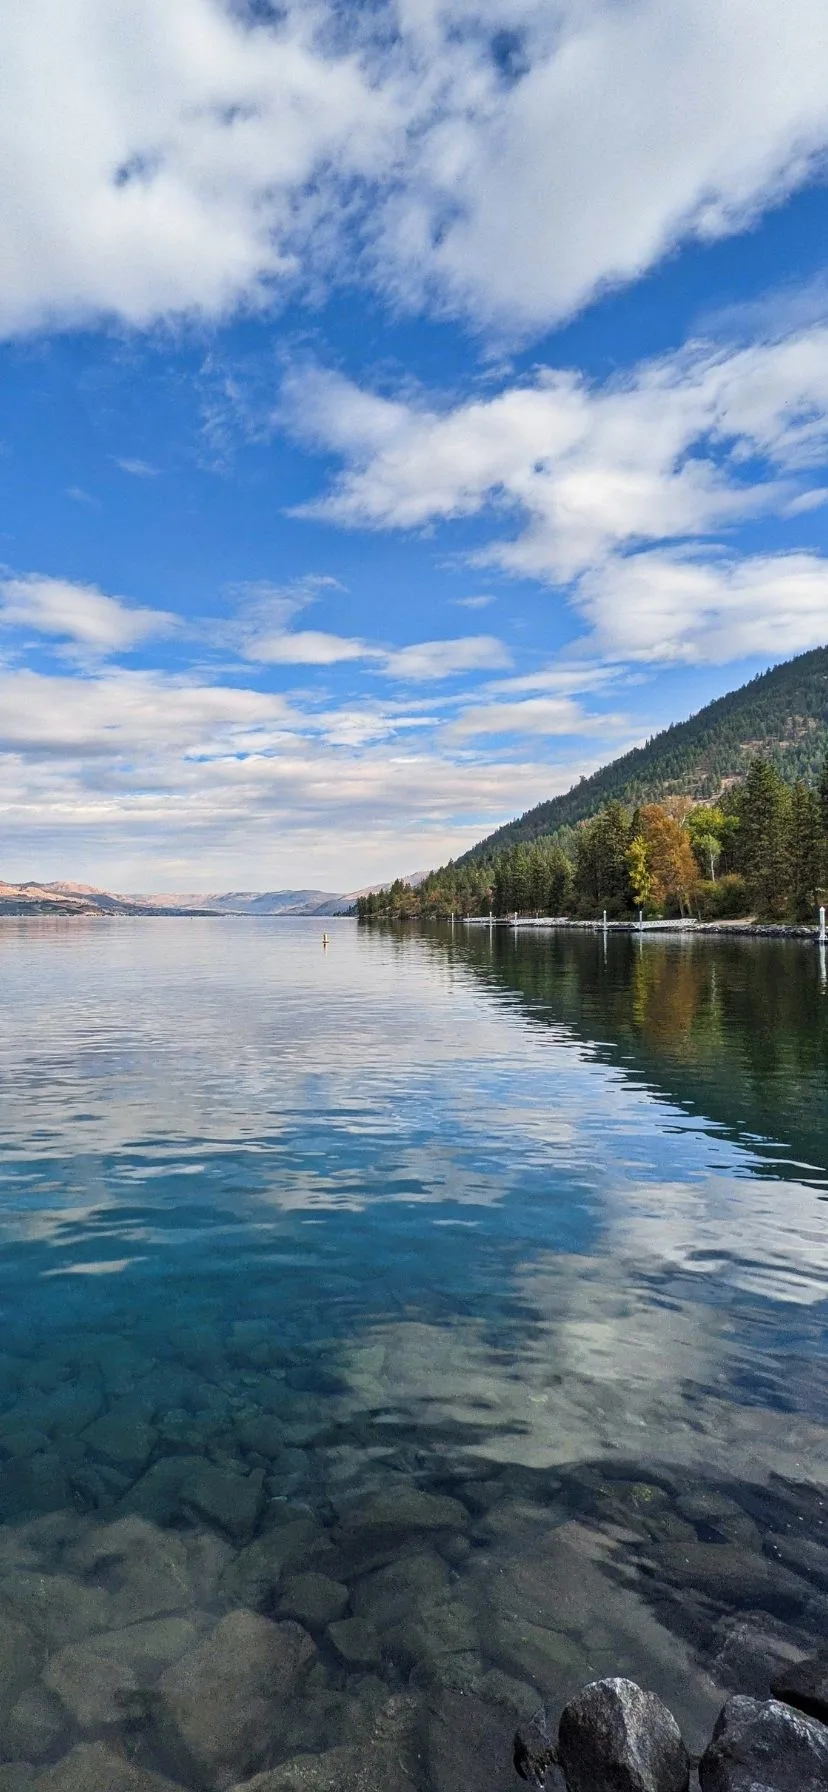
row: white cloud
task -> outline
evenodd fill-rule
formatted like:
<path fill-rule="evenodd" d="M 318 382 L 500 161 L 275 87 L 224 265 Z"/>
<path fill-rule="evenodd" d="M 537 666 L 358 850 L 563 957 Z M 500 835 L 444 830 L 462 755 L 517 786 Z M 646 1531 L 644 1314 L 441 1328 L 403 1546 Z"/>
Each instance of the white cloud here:
<path fill-rule="evenodd" d="M 554 736 L 612 734 L 619 725 L 628 726 L 624 718 L 588 715 L 572 699 L 565 697 L 539 696 L 511 702 L 500 702 L 469 706 L 445 731 L 445 738 L 450 741 L 460 741 L 483 736 L 513 734 L 524 736 Z"/>
<path fill-rule="evenodd" d="M 598 646 L 633 660 L 717 664 L 749 655 L 774 661 L 825 643 L 828 638 L 828 560 L 804 553 L 749 556 L 739 561 L 703 563 L 654 551 L 614 561 L 581 585 L 580 604 L 594 627 Z"/>
<path fill-rule="evenodd" d="M 490 541 L 474 559 L 566 590 L 569 601 L 593 623 L 605 650 L 634 657 L 711 659 L 796 652 L 828 636 L 821 562 L 805 551 L 749 560 L 742 573 L 731 554 L 720 564 L 721 549 L 736 522 L 769 513 L 793 519 L 823 502 L 824 490 L 813 474 L 828 452 L 828 326 L 818 323 L 782 339 L 741 346 L 698 342 L 596 386 L 567 370 L 541 369 L 532 382 L 441 409 L 423 399 L 395 400 L 361 392 L 339 376 L 317 371 L 303 375 L 302 433 L 340 455 L 345 467 L 327 494 L 307 507 L 308 514 L 348 526 L 406 529 L 483 514 L 495 533 Z M 696 627 L 691 609 L 694 600 L 709 623 Z M 296 404 L 294 379 L 285 390 L 288 410 Z"/>
<path fill-rule="evenodd" d="M 213 0 L 123 0 L 114 13 L 108 1 L 14 0 L 0 23 L 0 184 L 6 197 L 0 218 L 0 256 L 4 272 L 0 302 L 0 329 L 12 332 L 111 313 L 138 327 L 176 311 L 221 315 L 239 303 L 261 301 L 270 280 L 293 273 L 294 199 L 334 161 L 347 178 L 379 172 L 394 97 L 373 86 L 353 56 L 328 54 L 315 42 L 320 9 L 299 6 L 272 27 L 245 25 L 239 11 Z"/>
<path fill-rule="evenodd" d="M 418 284 L 488 323 L 536 325 L 569 313 L 607 285 L 637 277 L 675 243 L 691 237 L 711 239 L 738 228 L 808 175 L 824 150 L 828 120 L 828 22 L 822 0 L 798 0 L 783 9 L 776 0 L 634 0 L 624 6 L 584 0 L 513 0 L 513 5 L 430 7 L 431 53 L 445 59 L 446 78 L 429 127 L 415 142 L 410 169 L 383 225 L 381 248 L 397 285 Z M 518 79 L 498 81 L 470 51 L 468 31 L 452 49 L 446 35 L 459 16 L 514 31 Z"/>
<path fill-rule="evenodd" d="M 471 609 L 482 609 L 491 606 L 496 600 L 493 594 L 484 594 L 455 599 L 456 606 Z"/>
<path fill-rule="evenodd" d="M 476 514 L 486 508 L 511 511 L 515 527 L 479 557 L 514 573 L 558 581 L 570 579 L 615 550 L 640 542 L 699 536 L 792 498 L 791 478 L 806 476 L 828 446 L 828 327 L 818 326 L 790 339 L 737 348 L 698 343 L 596 387 L 571 370 L 542 369 L 531 385 L 511 386 L 491 397 L 469 400 L 447 410 L 365 394 L 338 375 L 308 370 L 287 382 L 286 403 L 301 434 L 341 454 L 346 469 L 327 496 L 305 507 L 305 513 L 350 526 L 405 529 Z M 759 455 L 771 463 L 770 471 L 756 471 Z"/>
<path fill-rule="evenodd" d="M 385 658 L 385 670 L 394 680 L 431 681 L 466 672 L 507 667 L 511 665 L 511 656 L 503 643 L 491 636 L 470 636 L 451 639 L 421 642 L 388 652 Z"/>
<path fill-rule="evenodd" d="M 460 310 L 482 323 L 533 328 L 568 314 L 608 284 L 635 278 L 679 241 L 736 230 L 815 171 L 828 139 L 828 28 L 822 0 L 659 0 L 557 0 L 386 1 L 375 8 L 341 9 L 331 0 L 292 0 L 266 23 L 225 0 L 100 0 L 12 0 L 0 16 L 0 193 L 1 331 L 74 324 L 109 314 L 138 327 L 175 313 L 216 317 L 267 299 L 274 285 L 338 268 L 372 278 L 404 301 Z"/>
<path fill-rule="evenodd" d="M 572 781 L 572 765 L 547 765 L 532 759 L 457 763 L 425 734 L 431 718 L 346 705 L 340 713 L 305 714 L 292 698 L 150 673 L 112 672 L 85 679 L 0 671 L 0 820 L 4 841 L 4 876 L 68 876 L 125 888 L 215 887 L 240 881 L 253 888 L 315 882 L 321 887 L 346 889 L 405 868 L 410 862 L 437 863 L 480 836 L 480 832 Z"/>
<path fill-rule="evenodd" d="M 166 633 L 176 626 L 176 619 L 167 612 L 127 605 L 122 599 L 108 596 L 95 587 L 38 575 L 0 579 L 0 624 L 26 629 L 74 643 L 79 648 L 105 654 L 127 651 L 149 637 Z"/>
<path fill-rule="evenodd" d="M 296 664 L 328 666 L 343 662 L 364 660 L 378 657 L 380 651 L 356 639 L 350 639 L 322 631 L 298 630 L 291 632 L 280 632 L 255 636 L 246 643 L 244 655 L 249 660 L 272 664 Z"/>

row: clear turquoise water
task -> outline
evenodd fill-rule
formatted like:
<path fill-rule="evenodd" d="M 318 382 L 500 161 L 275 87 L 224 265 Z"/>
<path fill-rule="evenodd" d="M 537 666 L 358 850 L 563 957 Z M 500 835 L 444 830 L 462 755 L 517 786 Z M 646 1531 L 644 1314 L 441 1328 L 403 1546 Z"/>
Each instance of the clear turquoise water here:
<path fill-rule="evenodd" d="M 757 1674 L 756 1653 L 800 1654 L 825 1637 L 828 1597 L 825 1306 L 828 1253 L 828 997 L 813 946 L 564 935 L 527 938 L 477 929 L 399 935 L 332 921 L 327 952 L 314 921 L 163 921 L 59 924 L 4 921 L 0 930 L 0 1519 L 0 1787 L 150 1792 L 152 1773 L 190 1788 L 238 1785 L 265 1770 L 262 1792 L 408 1784 L 425 1792 L 508 1788 L 515 1718 L 605 1672 L 628 1672 L 662 1692 L 698 1744 L 733 1679 Z M 753 1651 L 746 1667 L 732 1638 L 747 1613 Z"/>

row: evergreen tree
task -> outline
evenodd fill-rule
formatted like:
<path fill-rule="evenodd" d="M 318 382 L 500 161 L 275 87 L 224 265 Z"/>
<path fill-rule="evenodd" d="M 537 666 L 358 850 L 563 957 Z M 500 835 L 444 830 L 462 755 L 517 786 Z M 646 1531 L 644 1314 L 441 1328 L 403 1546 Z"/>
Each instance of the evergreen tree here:
<path fill-rule="evenodd" d="M 791 911 L 797 920 L 812 919 L 818 903 L 818 896 L 824 869 L 824 850 L 819 797 L 799 779 L 791 793 L 789 823 L 789 863 Z"/>
<path fill-rule="evenodd" d="M 594 914 L 605 908 L 613 914 L 623 913 L 631 907 L 627 854 L 630 843 L 630 823 L 626 812 L 620 803 L 612 802 L 579 831 L 576 844 L 575 891 L 578 902 L 588 914 Z"/>
<path fill-rule="evenodd" d="M 760 914 L 779 919 L 784 914 L 789 898 L 790 876 L 788 845 L 788 817 L 790 794 L 775 767 L 761 756 L 753 760 L 739 795 L 738 809 L 740 826 L 738 840 L 739 869 L 743 872 L 751 899 Z"/>
<path fill-rule="evenodd" d="M 828 755 L 827 753 L 822 767 L 819 785 L 819 798 L 822 832 L 828 845 Z"/>

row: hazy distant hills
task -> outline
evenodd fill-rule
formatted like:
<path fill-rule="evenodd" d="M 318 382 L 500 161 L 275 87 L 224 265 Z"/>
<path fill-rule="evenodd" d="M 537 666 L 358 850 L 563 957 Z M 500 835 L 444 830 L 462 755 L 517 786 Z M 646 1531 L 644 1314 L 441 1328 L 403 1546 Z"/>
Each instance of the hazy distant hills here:
<path fill-rule="evenodd" d="M 761 752 L 774 761 L 785 778 L 791 781 L 800 776 L 813 784 L 828 748 L 828 647 L 821 647 L 781 664 L 700 710 L 688 720 L 673 725 L 580 782 L 567 793 L 540 804 L 486 837 L 457 861 L 486 859 L 496 852 L 582 822 L 614 799 L 629 805 L 677 794 L 708 799 L 742 776 L 750 759 Z"/>
<path fill-rule="evenodd" d="M 344 913 L 351 906 L 352 897 L 341 894 L 310 889 L 260 892 L 238 891 L 219 893 L 165 893 L 161 895 L 129 898 L 147 908 L 189 912 L 193 911 L 256 915 L 331 915 Z"/>
<path fill-rule="evenodd" d="M 308 915 L 330 916 L 347 912 L 353 899 L 347 895 L 315 890 L 298 890 L 268 892 L 168 893 L 157 895 L 122 895 L 84 884 L 61 882 L 12 884 L 0 881 L 0 914 L 76 915 L 101 913 L 135 915 L 189 914 Z"/>

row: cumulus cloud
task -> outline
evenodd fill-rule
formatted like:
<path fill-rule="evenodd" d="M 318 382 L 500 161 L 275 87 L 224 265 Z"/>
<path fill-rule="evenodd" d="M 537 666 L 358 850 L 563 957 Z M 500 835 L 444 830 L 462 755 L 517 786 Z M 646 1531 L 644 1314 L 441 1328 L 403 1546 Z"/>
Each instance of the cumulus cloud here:
<path fill-rule="evenodd" d="M 828 28 L 821 0 L 669 0 L 556 0 L 381 1 L 377 7 L 343 9 L 330 0 L 291 0 L 270 15 L 223 0 L 122 0 L 115 12 L 107 0 L 12 0 L 0 19 L 0 243 L 3 271 L 0 328 L 8 333 L 110 315 L 140 327 L 175 313 L 221 317 L 240 305 L 262 304 L 284 283 L 341 269 L 373 280 L 405 303 L 453 309 L 485 325 L 536 328 L 572 312 L 608 284 L 636 277 L 678 242 L 737 230 L 813 173 L 828 141 Z"/>
<path fill-rule="evenodd" d="M 794 496 L 782 478 L 805 480 L 828 446 L 828 327 L 817 326 L 791 339 L 739 347 L 695 343 L 676 354 L 643 364 L 599 387 L 572 370 L 542 369 L 532 382 L 443 409 L 421 402 L 394 400 L 363 392 L 341 376 L 319 369 L 288 380 L 285 401 L 302 436 L 340 454 L 346 468 L 329 493 L 305 508 L 305 513 L 349 526 L 411 528 L 477 514 L 485 508 L 510 512 L 516 526 L 480 556 L 512 572 L 559 581 L 575 577 L 609 553 L 641 542 L 700 536 Z"/>
<path fill-rule="evenodd" d="M 176 618 L 167 612 L 127 605 L 122 599 L 104 594 L 95 586 L 77 584 L 64 579 L 33 575 L 0 579 L 0 625 L 32 630 L 40 634 L 56 637 L 97 654 L 126 652 L 149 637 L 167 633 L 176 626 Z"/>
<path fill-rule="evenodd" d="M 386 399 L 319 369 L 303 375 L 302 435 L 339 455 L 344 468 L 327 493 L 306 507 L 307 513 L 345 526 L 403 530 L 485 514 L 494 534 L 475 559 L 558 588 L 594 623 L 604 649 L 641 658 L 726 658 L 797 651 L 825 638 L 828 616 L 823 607 L 822 563 L 807 554 L 783 554 L 746 564 L 719 564 L 719 548 L 737 522 L 764 514 L 805 515 L 824 500 L 824 485 L 814 476 L 828 449 L 828 327 L 819 323 L 779 339 L 745 345 L 696 342 L 674 354 L 644 363 L 599 386 L 570 370 L 542 368 L 530 382 L 440 408 L 424 398 Z M 671 597 L 680 590 L 680 607 L 698 601 L 700 615 L 716 615 L 715 627 L 682 618 Z M 292 380 L 284 399 L 289 412 L 297 404 Z"/>
<path fill-rule="evenodd" d="M 665 553 L 643 553 L 612 562 L 581 585 L 580 602 L 594 628 L 598 645 L 632 660 L 715 664 L 750 655 L 771 660 L 824 644 L 828 635 L 828 560 L 805 553 L 747 556 L 741 560 L 703 563 Z"/>

